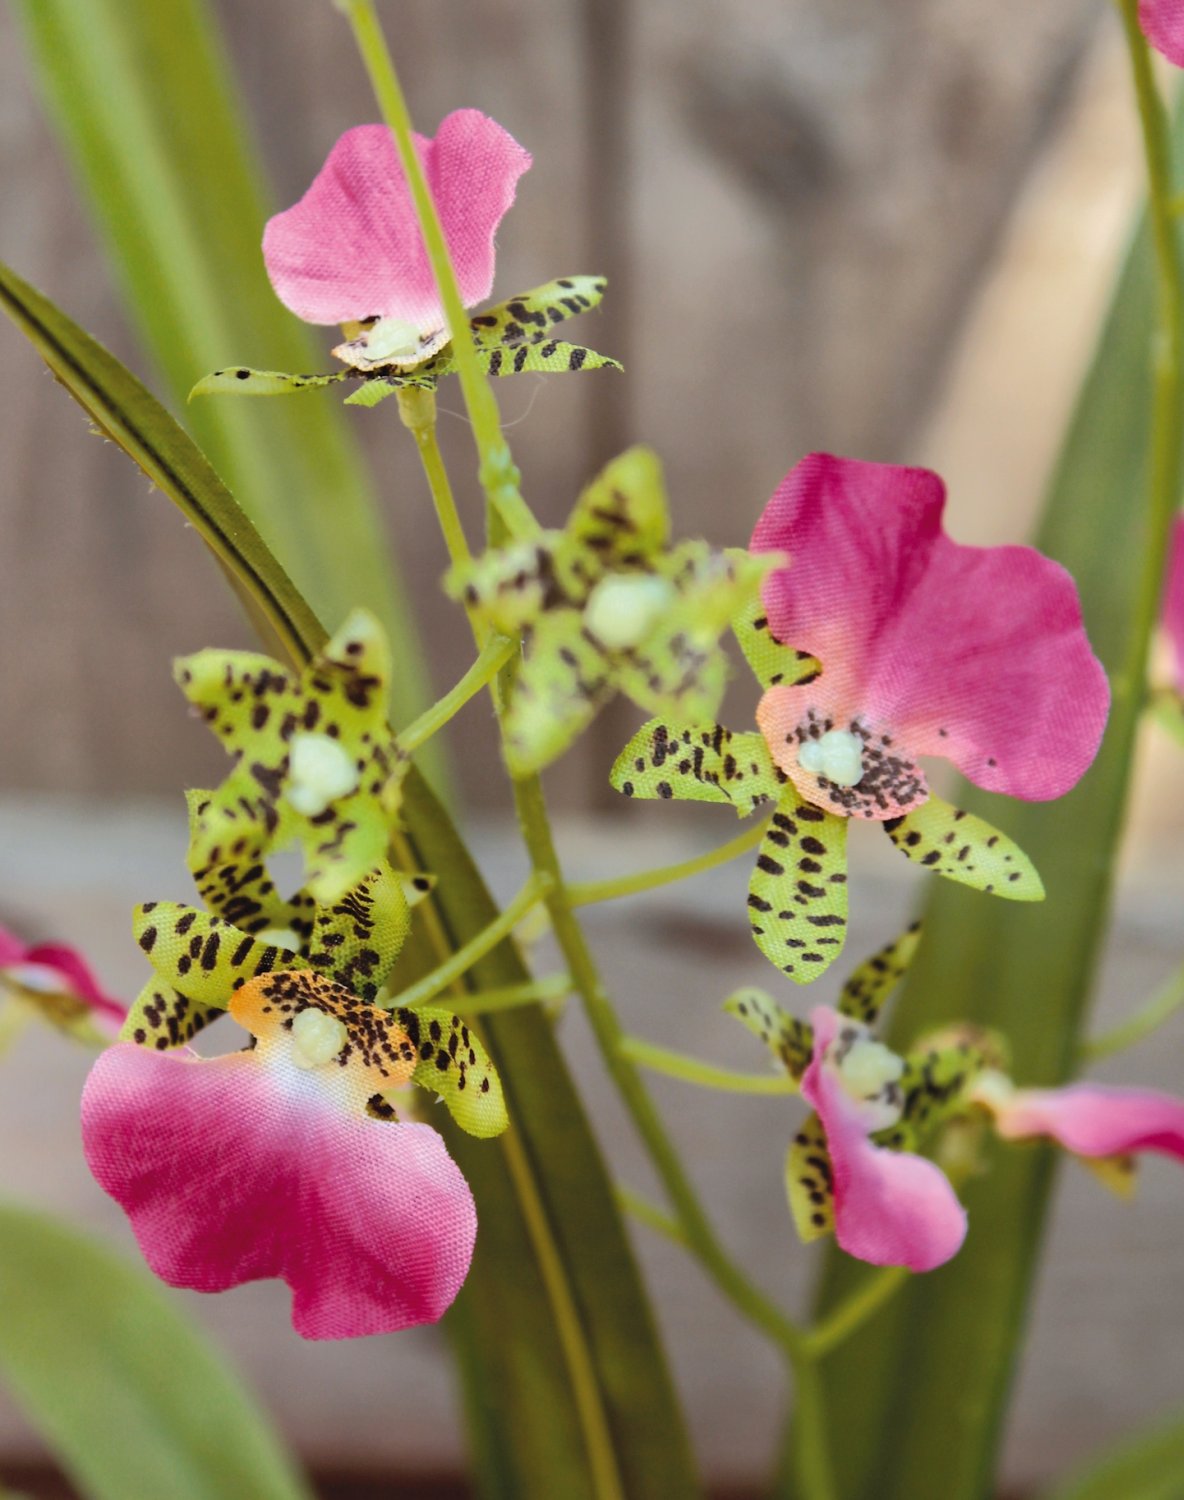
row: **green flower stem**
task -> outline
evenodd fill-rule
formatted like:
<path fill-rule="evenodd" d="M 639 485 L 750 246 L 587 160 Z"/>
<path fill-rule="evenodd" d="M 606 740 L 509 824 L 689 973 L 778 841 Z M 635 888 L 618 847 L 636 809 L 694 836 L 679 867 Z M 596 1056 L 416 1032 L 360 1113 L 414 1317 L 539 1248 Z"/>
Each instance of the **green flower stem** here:
<path fill-rule="evenodd" d="M 829 1457 L 824 1393 L 819 1363 L 807 1354 L 795 1363 L 796 1401 L 794 1416 L 796 1437 L 795 1458 L 799 1491 L 805 1500 L 838 1500 L 838 1492 Z"/>
<path fill-rule="evenodd" d="M 415 439 L 451 562 L 455 565 L 469 561 L 471 554 L 440 451 L 436 434 L 436 397 L 434 392 L 411 387 L 397 389 L 396 396 L 401 421 Z"/>
<path fill-rule="evenodd" d="M 600 881 L 570 884 L 567 888 L 568 902 L 573 908 L 621 898 L 651 890 L 689 878 L 727 863 L 756 847 L 763 837 L 769 822 L 764 820 L 727 843 L 703 854 L 678 863 Z"/>
<path fill-rule="evenodd" d="M 458 996 L 453 1004 L 461 1015 L 471 1016 L 512 1009 L 528 1003 L 555 1003 L 572 992 L 571 977 L 566 974 L 557 974 L 539 980 L 502 988 L 470 992 Z"/>
<path fill-rule="evenodd" d="M 682 1228 L 677 1220 L 642 1195 L 619 1183 L 616 1188 L 617 1201 L 622 1210 L 642 1224 L 684 1249 L 690 1249 Z"/>
<path fill-rule="evenodd" d="M 494 921 L 437 967 L 394 998 L 394 1002 L 407 1009 L 426 1004 L 450 986 L 509 935 L 522 919 L 548 892 L 551 882 L 547 874 L 535 872 Z"/>
<path fill-rule="evenodd" d="M 648 1070 L 698 1086 L 726 1092 L 762 1095 L 784 1095 L 798 1093 L 798 1084 L 786 1073 L 755 1074 L 721 1069 L 691 1056 L 660 1047 L 636 1037 L 625 1035 L 618 1050 L 626 1060 Z"/>
<path fill-rule="evenodd" d="M 1146 674 L 1146 643 L 1157 621 L 1171 525 L 1178 503 L 1184 423 L 1181 386 L 1184 373 L 1184 282 L 1181 275 L 1178 234 L 1173 209 L 1174 196 L 1170 136 L 1166 112 L 1155 83 L 1149 47 L 1139 25 L 1138 0 L 1119 0 L 1141 127 L 1149 190 L 1149 211 L 1156 266 L 1158 308 L 1153 347 L 1154 396 L 1147 538 L 1143 584 L 1130 630 L 1131 658 L 1114 686 L 1116 692 L 1142 692 Z"/>
<path fill-rule="evenodd" d="M 386 123 L 390 127 L 417 212 L 426 247 L 447 320 L 457 371 L 478 452 L 480 481 L 488 499 L 502 517 L 513 537 L 531 537 L 541 529 L 519 492 L 519 477 L 501 429 L 500 416 L 493 391 L 477 360 L 471 332 L 435 204 L 414 145 L 411 118 L 394 63 L 371 0 L 335 0 L 348 21 Z"/>
<path fill-rule="evenodd" d="M 903 1267 L 882 1267 L 869 1274 L 859 1288 L 838 1305 L 806 1334 L 807 1349 L 815 1360 L 821 1360 L 847 1339 L 896 1294 L 909 1280 L 911 1273 Z"/>
<path fill-rule="evenodd" d="M 1085 1064 L 1116 1054 L 1144 1040 L 1184 1006 L 1184 965 L 1156 994 L 1128 1020 L 1096 1038 L 1083 1043 L 1079 1052 L 1079 1060 Z"/>
<path fill-rule="evenodd" d="M 507 637 L 493 636 L 486 642 L 477 658 L 452 689 L 397 735 L 396 742 L 399 751 L 409 755 L 448 723 L 465 704 L 492 681 L 518 649 L 515 641 Z"/>

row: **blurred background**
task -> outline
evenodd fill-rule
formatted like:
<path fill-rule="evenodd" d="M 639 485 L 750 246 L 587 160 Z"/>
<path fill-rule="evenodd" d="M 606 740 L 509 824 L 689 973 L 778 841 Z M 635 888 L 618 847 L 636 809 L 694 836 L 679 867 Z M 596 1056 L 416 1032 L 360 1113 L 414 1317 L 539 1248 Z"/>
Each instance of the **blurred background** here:
<path fill-rule="evenodd" d="M 461 104 L 488 111 L 536 154 L 499 238 L 498 298 L 572 271 L 608 274 L 607 301 L 571 335 L 623 360 L 627 374 L 505 380 L 497 390 L 528 497 L 548 522 L 560 522 L 587 476 L 627 443 L 644 437 L 665 460 L 678 531 L 740 545 L 782 474 L 809 448 L 937 466 L 952 489 L 948 528 L 962 542 L 1014 541 L 1028 533 L 1138 202 L 1141 167 L 1117 23 L 1095 0 L 830 0 L 403 0 L 384 9 L 421 131 Z M 197 539 L 112 446 L 97 441 L 15 330 L 0 329 L 0 702 L 0 918 L 46 932 L 64 907 L 110 985 L 132 995 L 142 981 L 125 911 L 144 896 L 185 898 L 183 788 L 220 778 L 221 757 L 171 683 L 170 657 L 208 645 L 251 646 L 250 632 Z M 1180 1179 L 1151 1162 L 1137 1210 L 1120 1210 L 1081 1175 L 1065 1176 L 1007 1450 L 1007 1493 L 1024 1494 L 1096 1443 L 1153 1413 L 1184 1380 L 1184 1355 L 1158 1310 L 1184 1292 Z M 459 1427 L 442 1344 L 431 1333 L 324 1350 L 294 1340 L 276 1288 L 250 1288 L 197 1307 L 309 1462 L 324 1474 L 390 1479 L 382 1493 L 423 1494 L 461 1465 Z M 111 269 L 43 103 L 12 11 L 0 11 L 0 254 L 153 384 L 156 371 L 124 318 Z M 340 130 L 374 113 L 345 28 L 327 0 L 220 0 L 216 7 L 278 208 L 301 195 Z M 756 1061 L 716 1011 L 727 989 L 768 977 L 738 920 L 745 869 L 594 917 L 630 1025 L 656 1034 L 679 1006 L 686 1048 L 742 1068 Z M 745 1486 L 766 1472 L 781 1398 L 775 1363 L 672 1250 L 639 1241 L 709 1472 L 722 1485 Z M 1178 751 L 1147 730 L 1100 1019 L 1118 1017 L 1179 963 L 1184 773 Z M 742 1180 L 732 1170 L 738 1152 L 780 1130 L 776 1101 L 690 1100 L 674 1086 L 658 1091 L 734 1244 L 771 1286 L 801 1296 L 813 1262 L 791 1242 L 775 1151 Z M 87 1060 L 38 1035 L 2 1074 L 0 1129 L 8 1142 L 0 1189 L 127 1238 L 80 1164 L 73 1104 Z M 628 819 L 637 866 L 679 856 L 733 832 L 708 811 L 615 807 L 605 772 L 637 716 L 617 704 L 548 777 L 578 877 L 613 870 Z M 463 623 L 437 592 L 445 558 L 412 449 L 390 406 L 347 414 L 373 472 L 436 692 L 449 686 L 471 658 Z M 505 895 L 520 876 L 502 832 L 504 791 L 483 709 L 474 705 L 449 740 L 451 774 L 495 886 Z M 858 842 L 851 955 L 879 946 L 908 914 L 914 887 L 881 840 Z M 629 1180 L 648 1186 L 574 1015 L 564 1023 L 591 1085 L 607 1147 Z M 1181 1086 L 1184 1029 L 1178 1024 L 1122 1066 L 1124 1080 Z M 474 529 L 479 511 L 459 393 L 445 385 L 441 432 Z M 0 1473 L 31 1481 L 38 1443 L 0 1393 Z M 278 362 L 248 321 L 209 364 Z M 749 686 L 737 683 L 732 722 L 752 712 Z"/>

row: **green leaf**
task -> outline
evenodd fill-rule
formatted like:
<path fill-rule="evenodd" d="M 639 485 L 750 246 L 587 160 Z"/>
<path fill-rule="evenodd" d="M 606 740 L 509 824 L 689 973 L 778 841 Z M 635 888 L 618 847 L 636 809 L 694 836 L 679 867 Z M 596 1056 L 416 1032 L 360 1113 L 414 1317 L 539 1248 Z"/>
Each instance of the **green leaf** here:
<path fill-rule="evenodd" d="M 1121 1440 L 1047 1494 L 1044 1500 L 1184 1500 L 1184 1417 L 1177 1414 L 1132 1437 Z"/>
<path fill-rule="evenodd" d="M 1071 1067 L 1108 918 L 1112 875 L 1129 785 L 1133 742 L 1142 707 L 1147 638 L 1131 621 L 1152 617 L 1142 605 L 1151 539 L 1145 512 L 1153 293 L 1148 237 L 1144 230 L 1132 250 L 1053 478 L 1036 545 L 1070 569 L 1080 588 L 1090 640 L 1110 674 L 1114 694 L 1110 720 L 1098 759 L 1077 789 L 1052 804 L 1020 804 L 974 792 L 966 806 L 999 817 L 1007 833 L 1032 853 L 1049 893 L 1043 906 L 980 900 L 945 882 L 932 882 L 926 932 L 892 1029 L 902 1039 L 960 1015 L 1003 1032 L 1013 1044 L 1018 1078 L 1025 1084 L 1056 1086 Z M 991 1172 L 967 1185 L 966 1198 L 972 1229 L 957 1258 L 935 1275 L 915 1278 L 876 1322 L 830 1356 L 824 1369 L 827 1397 L 843 1415 L 843 1441 L 835 1450 L 841 1500 L 875 1494 L 878 1500 L 981 1500 L 993 1491 L 993 1465 L 1024 1326 L 1052 1178 L 1052 1152 L 993 1148 Z M 823 1303 L 830 1307 L 854 1284 L 858 1274 L 836 1262 L 827 1271 Z M 942 1463 L 935 1462 L 934 1433 L 941 1433 Z M 1177 144 L 1184 140 L 1184 119 L 1176 125 Z M 907 1387 L 908 1403 L 894 1399 Z"/>
<path fill-rule="evenodd" d="M 683 725 L 656 718 L 644 725 L 621 751 L 610 773 L 610 784 L 625 796 L 721 803 L 734 806 L 741 817 L 749 815 L 758 804 L 780 797 L 785 778 L 772 763 L 766 742 L 759 733 L 734 733 L 719 724 Z"/>
<path fill-rule="evenodd" d="M 87 1238 L 41 1214 L 0 1206 L 0 1376 L 34 1427 L 41 1432 L 72 1481 L 89 1500 L 128 1500 L 134 1496 L 167 1496 L 169 1500 L 224 1500 L 231 1495 L 260 1500 L 311 1500 L 311 1494 L 242 1383 L 189 1324 L 151 1276 Z"/>
<path fill-rule="evenodd" d="M 476 345 L 486 348 L 544 338 L 552 326 L 598 306 L 606 287 L 605 278 L 591 275 L 579 275 L 557 279 L 495 305 L 469 320 Z"/>
<path fill-rule="evenodd" d="M 921 923 L 913 922 L 906 931 L 857 967 L 844 984 L 837 1007 L 840 1012 L 869 1026 L 874 1024 L 886 1000 L 908 971 L 921 940 Z"/>
<path fill-rule="evenodd" d="M 1043 901 L 1045 890 L 1034 865 L 1015 842 L 981 818 L 957 809 L 933 794 L 916 810 L 881 824 L 894 845 L 910 860 L 949 880 L 1017 902 Z"/>
<path fill-rule="evenodd" d="M 176 403 L 183 403 L 196 375 L 237 362 L 249 337 L 253 354 L 289 371 L 315 370 L 324 356 L 318 341 L 274 296 L 266 276 L 259 244 L 270 211 L 244 113 L 236 98 L 216 26 L 205 0 L 22 0 L 16 7 L 51 118 L 63 137 L 136 329 Z M 398 685 L 397 719 L 410 720 L 427 704 L 426 678 L 414 644 L 416 636 L 384 539 L 375 496 L 357 448 L 334 401 L 197 404 L 186 413 L 201 446 L 235 492 L 247 497 L 250 514 L 323 617 L 336 621 L 358 603 L 371 606 L 402 645 L 407 665 Z"/>
<path fill-rule="evenodd" d="M 478 1201 L 482 1229 L 471 1273 L 448 1322 L 461 1353 L 461 1375 L 477 1471 L 486 1495 L 528 1500 L 600 1500 L 590 1457 L 614 1469 L 629 1500 L 689 1500 L 699 1492 L 679 1407 L 611 1183 L 544 1008 L 527 1005 L 487 1017 L 481 1032 L 500 1075 L 514 1127 L 495 1144 L 479 1142 L 437 1120 Z M 260 627 L 302 667 L 325 644 L 326 632 L 194 444 L 122 367 L 40 296 L 0 271 L 0 297 L 41 347 L 71 393 L 111 431 L 213 549 L 253 604 Z M 447 952 L 474 938 L 496 917 L 496 908 L 448 816 L 414 766 L 405 779 L 403 805 L 407 828 L 404 870 L 431 869 L 441 881 L 431 909 Z M 474 991 L 519 986 L 530 979 L 513 944 L 506 941 L 474 967 Z M 426 945 L 427 922 L 417 922 L 400 961 L 408 981 L 437 966 L 442 953 Z M 125 420 L 131 402 L 139 421 Z"/>
<path fill-rule="evenodd" d="M 732 628 L 748 664 L 762 687 L 803 685 L 813 680 L 821 671 L 821 664 L 809 654 L 781 643 L 772 634 L 763 604 L 758 595 L 736 614 L 732 622 Z"/>
<path fill-rule="evenodd" d="M 810 1061 L 813 1049 L 813 1032 L 810 1024 L 784 1010 L 764 991 L 754 987 L 746 987 L 732 994 L 723 1005 L 724 1011 L 737 1019 L 766 1046 L 773 1058 L 783 1066 L 791 1078 L 799 1081 Z"/>
<path fill-rule="evenodd" d="M 809 983 L 820 976 L 842 951 L 847 922 L 846 850 L 847 820 L 800 801 L 796 789 L 787 786 L 761 845 L 749 887 L 748 912 L 754 940 L 769 961 L 797 983 Z"/>

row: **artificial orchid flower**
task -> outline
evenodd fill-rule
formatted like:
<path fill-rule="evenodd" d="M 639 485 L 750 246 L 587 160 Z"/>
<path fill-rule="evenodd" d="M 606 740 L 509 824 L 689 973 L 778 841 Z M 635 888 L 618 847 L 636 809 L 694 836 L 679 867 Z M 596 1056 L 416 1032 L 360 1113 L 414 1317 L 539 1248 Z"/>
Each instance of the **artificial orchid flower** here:
<path fill-rule="evenodd" d="M 1139 0 L 1138 14 L 1140 26 L 1152 46 L 1176 66 L 1184 67 L 1184 0 Z"/>
<path fill-rule="evenodd" d="M 798 983 L 816 978 L 840 952 L 846 923 L 846 824 L 851 817 L 878 821 L 907 858 L 961 883 L 1015 900 L 1041 900 L 1044 888 L 1026 856 L 1003 834 L 930 793 L 920 757 L 943 756 L 981 787 L 1034 801 L 1060 796 L 1075 784 L 1095 756 L 1108 711 L 1108 682 L 1086 639 L 1074 582 L 1060 566 L 1027 547 L 972 548 L 953 543 L 940 529 L 945 487 L 932 472 L 814 455 L 804 460 L 785 478 L 755 529 L 752 551 L 790 556 L 764 583 L 761 608 L 735 621 L 736 634 L 765 692 L 756 711 L 760 734 L 734 734 L 716 723 L 653 721 L 640 730 L 613 766 L 612 782 L 625 795 L 727 802 L 743 816 L 764 800 L 777 802 L 748 893 L 752 933 L 766 957 Z"/>
<path fill-rule="evenodd" d="M 1184 514 L 1176 518 L 1172 531 L 1162 610 L 1162 621 L 1173 659 L 1173 682 L 1178 699 L 1184 700 Z"/>
<path fill-rule="evenodd" d="M 956 1254 L 966 1234 L 967 1217 L 948 1179 L 936 1164 L 915 1153 L 958 1108 L 968 1111 L 962 1090 L 998 1055 L 986 1034 L 965 1029 L 931 1040 L 901 1058 L 877 1040 L 870 1029 L 885 999 L 905 972 L 920 939 L 915 926 L 857 969 L 845 985 L 837 1010 L 818 1006 L 807 1023 L 788 1014 L 760 990 L 744 990 L 724 1007 L 760 1038 L 815 1111 L 799 1126 L 786 1158 L 786 1187 L 797 1234 L 807 1243 L 833 1232 L 839 1246 L 854 1257 L 878 1265 L 902 1266 L 917 1272 L 933 1269 Z"/>
<path fill-rule="evenodd" d="M 87 962 L 77 951 L 63 944 L 25 944 L 8 930 L 0 926 L 0 993 L 8 997 L 10 1004 L 48 1020 L 51 1024 L 83 1041 L 97 1044 L 115 1035 L 126 1014 L 126 1006 L 106 994 Z"/>
<path fill-rule="evenodd" d="M 262 1278 L 281 1277 L 293 1288 L 293 1326 L 306 1339 L 337 1339 L 389 1332 L 438 1319 L 452 1302 L 468 1271 L 477 1218 L 469 1188 L 437 1133 L 424 1123 L 394 1122 L 388 1100 L 379 1119 L 367 1113 L 370 1103 L 411 1078 L 419 1057 L 408 1033 L 389 1013 L 359 1001 L 349 990 L 309 970 L 259 976 L 238 987 L 229 1000 L 230 1013 L 256 1038 L 254 1048 L 213 1059 L 119 1043 L 102 1054 L 88 1078 L 81 1107 L 86 1159 L 98 1183 L 125 1209 L 149 1267 L 171 1285 L 212 1293 Z"/>
<path fill-rule="evenodd" d="M 635 446 L 610 463 L 582 494 L 565 528 L 497 549 L 450 572 L 446 587 L 493 630 L 523 639 L 524 655 L 513 681 L 504 720 L 507 764 L 518 777 L 542 769 L 565 749 L 618 689 L 646 710 L 695 716 L 716 713 L 726 682 L 727 664 L 718 642 L 736 611 L 755 598 L 760 581 L 771 564 L 739 554 L 721 555 L 699 541 L 671 544 L 668 508 L 660 464 L 651 450 Z"/>
<path fill-rule="evenodd" d="M 990 1070 L 978 1078 L 968 1097 L 991 1115 L 996 1132 L 1009 1142 L 1048 1138 L 1099 1172 L 1102 1180 L 1125 1196 L 1133 1186 L 1134 1156 L 1144 1152 L 1156 1152 L 1184 1161 L 1184 1100 L 1156 1091 L 1115 1087 L 1085 1082 L 1052 1089 L 1018 1089 L 1006 1076 Z"/>
<path fill-rule="evenodd" d="M 280 300 L 301 319 L 314 324 L 341 324 L 347 337 L 333 352 L 349 368 L 333 375 L 292 375 L 239 368 L 218 371 L 200 382 L 193 393 L 279 394 L 352 378 L 365 382 L 347 400 L 369 406 L 405 386 L 430 389 L 455 368 L 446 318 L 406 177 L 390 129 L 379 124 L 354 127 L 340 137 L 302 200 L 267 222 L 262 249 L 269 277 Z M 434 198 L 464 305 L 471 308 L 489 296 L 494 278 L 496 230 L 514 200 L 517 182 L 532 158 L 501 126 L 474 109 L 447 115 L 433 140 L 416 135 L 416 147 Z M 487 310 L 470 321 L 479 363 L 491 375 L 620 367 L 616 361 L 552 337 L 554 325 L 597 305 L 604 291 L 602 277 L 564 277 Z"/>

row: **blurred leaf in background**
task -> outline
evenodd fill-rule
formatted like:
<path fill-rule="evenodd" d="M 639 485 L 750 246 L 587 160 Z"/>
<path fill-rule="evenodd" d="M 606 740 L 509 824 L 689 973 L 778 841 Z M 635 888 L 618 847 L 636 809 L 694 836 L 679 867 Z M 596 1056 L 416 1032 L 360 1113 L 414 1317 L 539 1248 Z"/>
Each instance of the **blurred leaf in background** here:
<path fill-rule="evenodd" d="M 167 1500 L 311 1500 L 311 1494 L 245 1387 L 191 1326 L 150 1274 L 45 1215 L 0 1205 L 0 1380 L 49 1444 L 62 1467 L 89 1500 L 128 1500 L 149 1496 Z"/>

